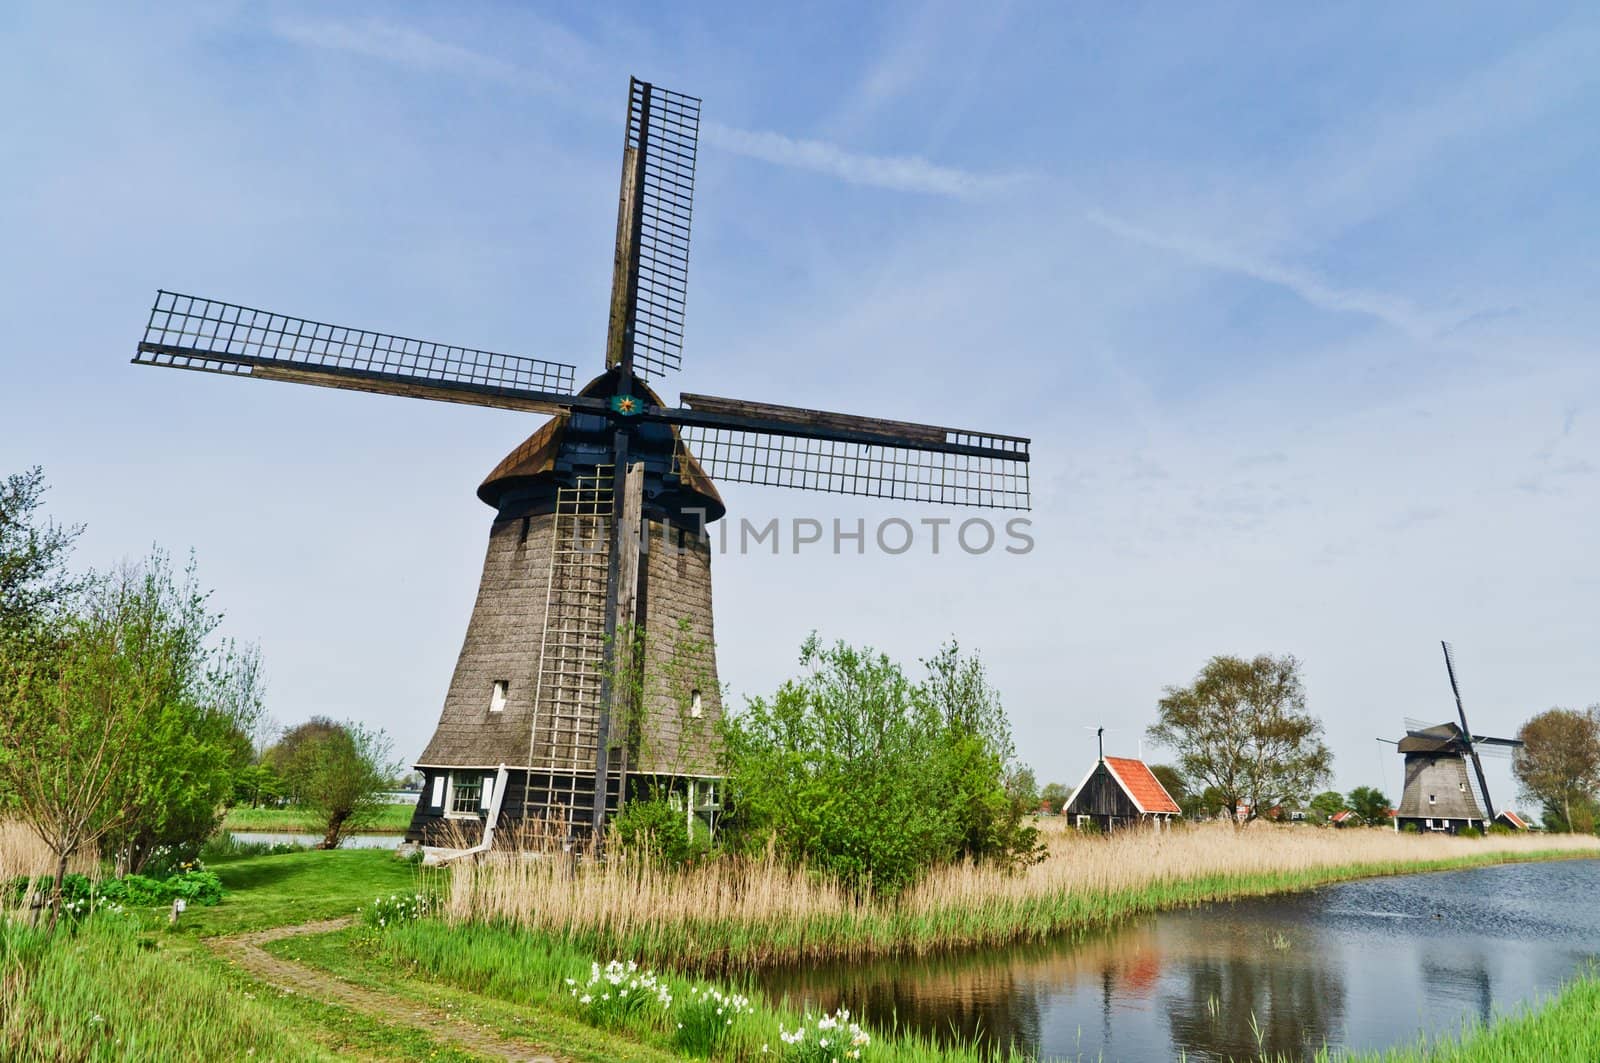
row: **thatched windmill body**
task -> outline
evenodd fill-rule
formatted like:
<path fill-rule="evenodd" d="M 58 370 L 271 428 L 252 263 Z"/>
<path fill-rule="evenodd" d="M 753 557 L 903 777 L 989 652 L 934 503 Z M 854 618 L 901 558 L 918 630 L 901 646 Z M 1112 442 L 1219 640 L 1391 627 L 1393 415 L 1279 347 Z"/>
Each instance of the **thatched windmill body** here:
<path fill-rule="evenodd" d="M 1497 818 L 1482 765 L 1482 755 L 1507 756 L 1521 741 L 1473 734 L 1466 720 L 1450 644 L 1441 642 L 1459 721 L 1428 726 L 1408 724 L 1406 736 L 1395 744 L 1405 759 L 1404 791 L 1395 819 L 1396 830 L 1408 824 L 1422 831 L 1455 833 L 1466 828 L 1484 829 Z"/>
<path fill-rule="evenodd" d="M 135 363 L 542 413 L 553 418 L 498 463 L 477 493 L 495 511 L 477 599 L 436 732 L 416 764 L 426 782 L 409 836 L 428 841 L 448 819 L 481 822 L 487 845 L 497 824 L 532 817 L 596 827 L 646 779 L 668 778 L 689 809 L 716 807 L 718 688 L 712 636 L 709 524 L 725 514 L 713 479 L 900 500 L 1006 509 L 1028 508 L 1028 439 L 688 393 L 669 407 L 649 382 L 680 367 L 699 101 L 634 79 L 630 86 L 604 371 L 580 388 L 574 366 L 337 326 L 165 291 L 158 294 Z M 695 675 L 693 688 L 667 689 L 661 677 Z"/>

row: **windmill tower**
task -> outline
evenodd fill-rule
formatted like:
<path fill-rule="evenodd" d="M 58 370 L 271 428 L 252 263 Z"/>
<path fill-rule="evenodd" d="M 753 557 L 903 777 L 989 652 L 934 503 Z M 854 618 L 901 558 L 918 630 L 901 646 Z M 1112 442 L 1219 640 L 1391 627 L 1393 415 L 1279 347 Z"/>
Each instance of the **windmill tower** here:
<path fill-rule="evenodd" d="M 486 845 L 497 827 L 529 817 L 595 829 L 644 783 L 667 777 L 689 813 L 716 807 L 718 689 L 712 639 L 710 545 L 704 529 L 726 512 L 714 480 L 919 502 L 1007 509 L 1029 508 L 1029 439 L 687 393 L 669 406 L 650 383 L 680 368 L 700 100 L 630 79 L 608 327 L 602 372 L 579 388 L 574 366 L 333 325 L 166 291 L 159 291 L 134 363 L 547 414 L 552 418 L 503 459 L 478 488 L 478 498 L 495 510 L 478 596 L 435 734 L 416 764 L 426 780 L 408 838 L 430 841 L 448 819 L 480 823 Z"/>
<path fill-rule="evenodd" d="M 1466 720 L 1450 644 L 1441 642 L 1460 724 L 1451 721 L 1427 727 L 1408 719 L 1407 735 L 1396 744 L 1405 761 L 1404 791 L 1395 821 L 1396 830 L 1408 823 L 1421 830 L 1454 833 L 1468 827 L 1483 829 L 1496 818 L 1480 756 L 1485 755 L 1507 755 L 1522 742 L 1473 734 Z"/>

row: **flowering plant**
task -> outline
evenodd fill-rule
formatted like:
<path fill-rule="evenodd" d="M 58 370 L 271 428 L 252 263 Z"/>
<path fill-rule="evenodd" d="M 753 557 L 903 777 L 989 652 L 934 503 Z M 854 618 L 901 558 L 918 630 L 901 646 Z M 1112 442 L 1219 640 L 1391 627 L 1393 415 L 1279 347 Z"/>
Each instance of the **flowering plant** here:
<path fill-rule="evenodd" d="M 391 894 L 388 898 L 376 897 L 372 905 L 363 907 L 359 912 L 367 926 L 381 929 L 392 924 L 414 921 L 435 914 L 441 906 L 441 900 L 434 894 L 417 893 L 412 895 Z"/>
<path fill-rule="evenodd" d="M 870 1044 L 870 1037 L 857 1023 L 850 1021 L 850 1012 L 842 1008 L 833 1013 L 814 1017 L 807 1015 L 793 1031 L 779 1025 L 779 1058 L 788 1061 L 804 1061 L 808 1063 L 836 1063 L 843 1060 L 855 1061 L 863 1058 L 863 1053 Z"/>
<path fill-rule="evenodd" d="M 735 1021 L 750 1010 L 749 999 L 738 994 L 725 994 L 714 987 L 706 986 L 688 989 L 672 1016 L 675 1023 L 673 1034 L 674 1046 L 685 1055 L 698 1058 L 710 1058 L 727 1037 Z"/>
<path fill-rule="evenodd" d="M 604 1026 L 616 1025 L 634 1016 L 653 1000 L 662 1008 L 670 1008 L 673 1000 L 669 987 L 651 971 L 640 971 L 636 962 L 612 960 L 603 968 L 597 963 L 592 963 L 589 979 L 581 985 L 573 978 L 566 979 L 566 984 L 586 1020 L 595 1025 Z"/>

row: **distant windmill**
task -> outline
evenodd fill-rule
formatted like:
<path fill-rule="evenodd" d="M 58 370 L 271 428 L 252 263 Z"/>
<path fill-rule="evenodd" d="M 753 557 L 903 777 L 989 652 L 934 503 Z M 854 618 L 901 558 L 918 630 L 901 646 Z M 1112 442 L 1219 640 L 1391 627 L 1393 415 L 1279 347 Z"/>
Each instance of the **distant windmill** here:
<path fill-rule="evenodd" d="M 669 407 L 645 381 L 680 368 L 700 100 L 633 79 L 630 84 L 606 347 L 601 375 L 577 389 L 574 366 L 341 327 L 166 291 L 157 295 L 135 363 L 554 415 L 493 470 L 476 493 L 496 511 L 476 604 L 436 732 L 417 766 L 426 779 L 409 838 L 432 839 L 446 818 L 483 824 L 485 845 L 502 818 L 541 817 L 600 826 L 640 780 L 670 773 L 689 809 L 715 808 L 717 758 L 707 736 L 720 712 L 713 656 L 688 712 L 703 725 L 694 735 L 658 696 L 614 690 L 614 647 L 621 632 L 647 632 L 642 645 L 624 646 L 647 677 L 662 671 L 672 632 L 687 623 L 697 641 L 712 643 L 710 552 L 704 525 L 725 515 L 713 479 L 889 499 L 1006 509 L 1029 508 L 1029 439 L 687 393 Z M 634 707 L 642 724 L 612 725 Z M 673 551 L 640 546 L 677 539 Z"/>
<path fill-rule="evenodd" d="M 1465 716 L 1451 645 L 1441 642 L 1460 724 L 1450 722 L 1429 726 L 1407 717 L 1407 735 L 1396 743 L 1398 751 L 1406 758 L 1404 791 L 1396 819 L 1396 828 L 1410 822 L 1420 829 L 1453 833 L 1466 827 L 1482 828 L 1496 819 L 1480 754 L 1507 756 L 1521 741 L 1473 734 Z M 1468 775 L 1467 764 L 1470 759 L 1474 775 Z"/>

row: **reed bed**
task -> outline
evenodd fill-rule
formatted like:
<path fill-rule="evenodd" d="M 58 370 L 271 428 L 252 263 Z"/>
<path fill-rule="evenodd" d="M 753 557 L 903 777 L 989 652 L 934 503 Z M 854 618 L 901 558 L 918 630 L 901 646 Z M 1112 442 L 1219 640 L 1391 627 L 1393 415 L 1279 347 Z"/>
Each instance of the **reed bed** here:
<path fill-rule="evenodd" d="M 484 922 L 544 933 L 585 952 L 711 973 L 739 972 L 781 963 L 924 954 L 947 949 L 1005 944 L 1105 926 L 1134 915 L 1234 898 L 1300 890 L 1343 879 L 1565 856 L 1600 856 L 1600 839 L 1584 836 L 1493 836 L 1477 839 L 1255 824 L 1243 830 L 1216 823 L 1163 832 L 1129 831 L 1102 838 L 1054 828 L 1047 833 L 1048 856 L 1037 865 L 1017 870 L 962 864 L 941 867 L 893 901 L 861 901 L 833 881 L 768 853 L 755 858 L 725 856 L 686 871 L 665 871 L 648 858 L 617 856 L 603 863 L 499 853 L 489 860 L 455 868 L 444 913 L 452 923 Z"/>
<path fill-rule="evenodd" d="M 21 876 L 34 880 L 55 874 L 57 861 L 53 853 L 30 827 L 17 820 L 0 819 L 0 887 Z M 94 876 L 99 872 L 99 853 L 91 847 L 68 859 L 68 872 Z M 0 919 L 5 916 L 5 907 L 9 902 L 24 911 L 42 903 L 42 898 L 31 884 L 20 897 L 13 897 L 8 891 L 0 892 Z"/>

